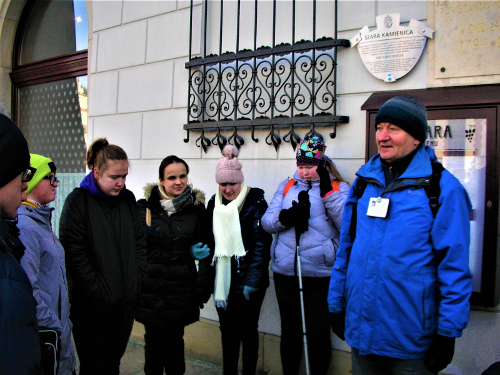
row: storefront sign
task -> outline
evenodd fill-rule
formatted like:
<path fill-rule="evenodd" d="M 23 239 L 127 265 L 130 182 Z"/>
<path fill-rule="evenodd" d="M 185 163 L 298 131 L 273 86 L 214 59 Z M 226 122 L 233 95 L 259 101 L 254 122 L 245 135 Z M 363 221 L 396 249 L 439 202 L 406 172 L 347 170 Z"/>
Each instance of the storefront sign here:
<path fill-rule="evenodd" d="M 400 13 L 394 13 L 377 16 L 376 18 L 377 30 L 370 31 L 368 25 L 361 29 L 351 41 L 351 47 L 357 46 L 362 60 L 366 68 L 377 78 L 389 82 L 393 82 L 407 74 L 417 63 L 422 53 L 426 43 L 427 38 L 432 38 L 434 31 L 419 21 L 412 19 L 408 26 L 400 26 Z"/>
<path fill-rule="evenodd" d="M 439 161 L 459 180 L 466 189 L 472 202 L 473 210 L 471 214 L 470 266 L 473 276 L 473 292 L 481 292 L 484 228 L 486 189 L 486 123 L 486 119 L 470 118 L 468 119 L 428 120 L 428 132 L 425 144 L 433 148 Z"/>

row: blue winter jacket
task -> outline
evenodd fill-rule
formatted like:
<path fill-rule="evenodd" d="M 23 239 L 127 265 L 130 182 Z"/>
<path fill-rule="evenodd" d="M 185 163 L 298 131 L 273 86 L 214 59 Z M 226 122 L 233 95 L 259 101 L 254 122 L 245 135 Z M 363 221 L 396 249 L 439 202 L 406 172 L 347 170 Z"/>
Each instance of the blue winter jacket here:
<path fill-rule="evenodd" d="M 339 184 L 339 192 L 334 192 L 324 198 L 320 197 L 319 179 L 311 181 L 311 188 L 308 193 L 311 205 L 307 231 L 300 236 L 301 273 L 305 277 L 329 277 L 335 260 L 335 253 L 339 245 L 340 225 L 342 221 L 342 213 L 349 189 L 349 185 L 343 182 Z M 308 181 L 298 177 L 298 173 L 296 171 L 293 178 L 296 182 L 283 198 L 283 191 L 288 179 L 281 182 L 262 220 L 262 226 L 268 233 L 275 234 L 271 248 L 272 271 L 287 276 L 292 276 L 296 275 L 295 257 L 296 245 L 295 227 L 284 227 L 279 220 L 279 215 L 282 209 L 289 209 L 292 205 L 292 201 L 298 201 L 298 195 L 300 191 L 309 189 Z"/>
<path fill-rule="evenodd" d="M 332 272 L 328 301 L 330 313 L 346 311 L 346 341 L 350 346 L 358 349 L 362 355 L 373 354 L 395 358 L 410 359 L 419 359 L 423 358 L 436 332 L 444 336 L 459 337 L 467 324 L 469 313 L 469 300 L 472 290 L 472 281 L 469 266 L 469 252 L 470 232 L 469 213 L 472 207 L 467 192 L 457 179 L 447 169 L 442 172 L 440 183 L 439 209 L 434 220 L 429 204 L 429 200 L 422 185 L 428 184 L 432 171 L 431 161 L 437 160 L 433 150 L 427 145 L 418 150 L 405 172 L 386 188 L 381 159 L 377 154 L 357 172 L 358 176 L 349 194 L 343 217 L 340 245 Z M 367 217 L 368 202 L 371 197 L 389 198 L 390 202 L 386 218 Z M 368 182 L 364 193 L 357 203 L 356 238 L 351 239 L 349 233 L 353 209 L 356 205 L 359 178 Z"/>
<path fill-rule="evenodd" d="M 21 260 L 21 265 L 27 274 L 33 288 L 33 294 L 37 304 L 37 318 L 39 329 L 46 328 L 53 329 L 60 333 L 61 345 L 60 353 L 59 374 L 70 374 L 75 370 L 76 358 L 71 337 L 72 325 L 69 318 L 69 309 L 68 288 L 66 274 L 64 250 L 57 237 L 53 232 L 51 226 L 51 208 L 34 208 L 23 204 L 18 209 L 18 227 L 20 231 L 20 239 L 26 248 L 25 253 Z"/>

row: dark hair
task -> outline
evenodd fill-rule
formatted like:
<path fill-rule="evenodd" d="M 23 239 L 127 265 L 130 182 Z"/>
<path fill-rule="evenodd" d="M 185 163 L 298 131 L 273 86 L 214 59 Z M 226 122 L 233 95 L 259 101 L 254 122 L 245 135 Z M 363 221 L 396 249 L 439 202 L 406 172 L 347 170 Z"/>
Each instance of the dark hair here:
<path fill-rule="evenodd" d="M 189 167 L 187 163 L 182 159 L 174 155 L 170 155 L 170 156 L 165 157 L 162 161 L 159 168 L 159 179 L 160 181 L 164 179 L 164 169 L 169 165 L 173 163 L 183 163 L 186 169 L 186 174 L 189 174 Z"/>
<path fill-rule="evenodd" d="M 103 171 L 107 168 L 106 164 L 108 160 L 124 160 L 128 162 L 128 158 L 126 152 L 120 147 L 116 145 L 109 144 L 106 138 L 99 138 L 94 141 L 90 146 L 87 152 L 86 156 L 87 164 L 88 168 L 92 170 L 95 167 L 102 171 Z"/>

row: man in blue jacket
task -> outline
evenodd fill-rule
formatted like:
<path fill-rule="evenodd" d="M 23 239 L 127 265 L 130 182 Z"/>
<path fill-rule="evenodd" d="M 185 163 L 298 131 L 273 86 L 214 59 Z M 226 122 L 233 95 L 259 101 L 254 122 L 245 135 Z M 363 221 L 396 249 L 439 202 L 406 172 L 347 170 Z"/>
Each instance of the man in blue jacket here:
<path fill-rule="evenodd" d="M 31 284 L 25 272 L 19 263 L 25 249 L 18 237 L 18 231 L 16 225 L 17 211 L 22 199 L 26 199 L 27 182 L 31 179 L 36 169 L 29 167 L 30 157 L 26 140 L 17 126 L 4 115 L 0 113 L 0 263 L 0 374 L 40 374 L 40 346 L 36 316 L 36 303 L 33 297 Z"/>
<path fill-rule="evenodd" d="M 394 97 L 386 102 L 377 113 L 375 122 L 378 153 L 361 167 L 346 202 L 341 229 L 340 245 L 332 271 L 328 301 L 333 331 L 352 347 L 352 374 L 416 374 L 435 374 L 446 367 L 453 359 L 455 340 L 467 325 L 470 308 L 469 301 L 472 290 L 472 278 L 469 268 L 469 252 L 470 232 L 469 213 L 472 208 L 467 192 L 457 179 L 448 171 L 443 169 L 431 148 L 423 145 L 427 135 L 426 108 L 414 98 Z M 439 179 L 437 212 L 432 210 L 428 193 L 432 178 Z"/>

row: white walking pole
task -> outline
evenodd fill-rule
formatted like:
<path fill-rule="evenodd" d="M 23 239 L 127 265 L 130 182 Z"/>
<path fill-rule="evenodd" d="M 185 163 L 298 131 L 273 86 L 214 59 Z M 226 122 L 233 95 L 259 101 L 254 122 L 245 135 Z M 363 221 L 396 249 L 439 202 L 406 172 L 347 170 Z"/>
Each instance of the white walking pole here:
<path fill-rule="evenodd" d="M 300 297 L 301 311 L 302 318 L 303 338 L 304 351 L 305 357 L 306 375 L 310 374 L 309 360 L 308 353 L 308 348 L 306 332 L 305 312 L 304 308 L 303 291 L 302 282 L 301 265 L 299 249 L 300 234 L 296 234 L 297 240 L 296 254 L 297 258 L 297 267 L 299 282 Z"/>

